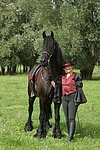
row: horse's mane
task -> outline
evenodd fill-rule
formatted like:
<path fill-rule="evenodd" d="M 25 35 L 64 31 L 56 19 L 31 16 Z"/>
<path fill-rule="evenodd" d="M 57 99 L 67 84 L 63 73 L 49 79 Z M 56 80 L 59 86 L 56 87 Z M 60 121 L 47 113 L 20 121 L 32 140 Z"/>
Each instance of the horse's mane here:
<path fill-rule="evenodd" d="M 58 42 L 55 40 L 54 39 L 55 49 L 54 53 L 51 59 L 51 68 L 55 75 L 59 76 L 60 75 L 63 73 L 63 66 L 64 60 L 62 54 L 61 48 L 59 46 Z"/>

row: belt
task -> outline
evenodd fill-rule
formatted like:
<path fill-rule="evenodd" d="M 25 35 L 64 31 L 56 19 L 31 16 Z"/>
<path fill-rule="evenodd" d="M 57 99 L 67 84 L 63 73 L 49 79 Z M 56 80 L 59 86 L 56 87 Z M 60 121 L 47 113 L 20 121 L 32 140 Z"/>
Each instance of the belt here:
<path fill-rule="evenodd" d="M 62 95 L 64 96 L 69 96 L 76 93 L 76 92 L 72 93 L 71 93 L 67 95 L 67 94 Z"/>
<path fill-rule="evenodd" d="M 69 96 L 66 94 L 62 95 L 65 96 Z"/>

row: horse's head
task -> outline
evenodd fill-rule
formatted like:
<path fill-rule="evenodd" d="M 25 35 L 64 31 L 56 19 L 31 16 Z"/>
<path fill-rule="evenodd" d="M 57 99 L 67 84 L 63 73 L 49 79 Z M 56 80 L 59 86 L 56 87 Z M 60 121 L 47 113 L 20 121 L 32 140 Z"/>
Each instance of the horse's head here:
<path fill-rule="evenodd" d="M 44 42 L 43 40 L 43 46 L 41 60 L 40 61 L 43 66 L 45 66 L 49 65 L 50 60 L 54 52 L 55 48 L 54 38 L 54 34 L 51 30 L 51 35 L 50 36 L 46 36 L 45 31 L 43 33 Z"/>

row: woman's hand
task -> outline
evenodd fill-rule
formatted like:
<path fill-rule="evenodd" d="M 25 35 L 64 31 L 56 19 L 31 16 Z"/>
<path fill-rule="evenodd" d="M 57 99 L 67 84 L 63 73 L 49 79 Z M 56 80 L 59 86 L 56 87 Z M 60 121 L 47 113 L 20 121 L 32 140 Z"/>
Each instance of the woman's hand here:
<path fill-rule="evenodd" d="M 51 81 L 51 85 L 55 88 L 55 82 L 53 81 Z"/>

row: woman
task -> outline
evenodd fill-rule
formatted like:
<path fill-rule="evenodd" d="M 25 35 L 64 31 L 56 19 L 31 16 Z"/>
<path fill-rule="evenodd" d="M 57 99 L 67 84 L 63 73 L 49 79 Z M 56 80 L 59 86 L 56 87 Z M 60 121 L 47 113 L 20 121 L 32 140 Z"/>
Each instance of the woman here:
<path fill-rule="evenodd" d="M 66 121 L 66 123 L 68 131 L 68 140 L 69 142 L 73 140 L 73 138 L 75 130 L 75 120 L 76 114 L 79 104 L 84 103 L 87 101 L 84 94 L 82 90 L 82 86 L 83 86 L 82 80 L 79 74 L 75 73 L 73 70 L 73 63 L 70 61 L 66 61 L 64 64 L 63 68 L 64 70 L 64 74 L 62 76 L 62 105 Z"/>

